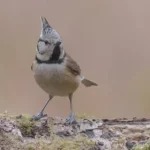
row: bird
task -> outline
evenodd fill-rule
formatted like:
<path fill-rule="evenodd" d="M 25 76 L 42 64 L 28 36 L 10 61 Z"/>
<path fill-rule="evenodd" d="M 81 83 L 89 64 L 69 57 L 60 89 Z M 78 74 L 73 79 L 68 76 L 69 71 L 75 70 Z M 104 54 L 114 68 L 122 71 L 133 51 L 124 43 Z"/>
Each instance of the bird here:
<path fill-rule="evenodd" d="M 44 116 L 43 112 L 47 105 L 52 99 L 53 97 L 57 96 L 64 97 L 68 97 L 70 102 L 70 114 L 66 121 L 67 124 L 72 124 L 75 120 L 75 115 L 73 109 L 73 105 L 72 101 L 74 92 L 76 91 L 80 84 L 81 83 L 87 87 L 94 86 L 98 86 L 98 84 L 94 82 L 89 80 L 83 76 L 81 74 L 81 69 L 80 67 L 74 59 L 65 51 L 61 37 L 55 29 L 53 29 L 51 25 L 50 25 L 45 17 L 41 16 L 40 18 L 41 22 L 41 30 L 39 38 L 37 42 L 35 58 L 32 63 L 31 68 L 35 80 L 39 87 L 48 94 L 49 98 L 48 100 L 40 112 L 32 116 L 33 121 L 34 120 L 38 120 L 40 119 Z"/>

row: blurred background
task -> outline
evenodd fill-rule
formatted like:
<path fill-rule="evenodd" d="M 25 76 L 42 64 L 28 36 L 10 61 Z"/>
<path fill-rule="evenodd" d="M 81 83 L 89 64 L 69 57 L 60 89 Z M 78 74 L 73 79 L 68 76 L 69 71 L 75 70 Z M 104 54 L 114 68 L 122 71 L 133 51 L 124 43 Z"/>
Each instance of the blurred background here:
<path fill-rule="evenodd" d="M 15 0 L 11 1 L 7 0 L 4 1 L 0 0 L 0 113 L 3 113 L 6 109 L 8 113 L 17 114 L 23 113 L 30 114 L 35 114 L 40 110 L 48 99 L 48 95 L 41 90 L 35 82 L 30 66 L 35 56 L 36 45 L 40 34 L 40 16 L 45 16 L 53 28 L 57 30 L 63 40 L 66 51 L 76 60 L 82 69 L 82 74 L 93 81 L 97 82 L 100 85 L 97 87 L 85 88 L 82 84 L 76 92 L 73 99 L 74 109 L 75 113 L 85 113 L 103 118 L 126 117 L 150 117 L 150 31 L 150 0 L 114 0 L 92 0 L 76 0 L 72 1 L 68 0 L 35 0 L 25 1 Z M 55 97 L 46 108 L 45 112 L 52 116 L 68 116 L 69 112 L 69 102 L 68 98 Z"/>

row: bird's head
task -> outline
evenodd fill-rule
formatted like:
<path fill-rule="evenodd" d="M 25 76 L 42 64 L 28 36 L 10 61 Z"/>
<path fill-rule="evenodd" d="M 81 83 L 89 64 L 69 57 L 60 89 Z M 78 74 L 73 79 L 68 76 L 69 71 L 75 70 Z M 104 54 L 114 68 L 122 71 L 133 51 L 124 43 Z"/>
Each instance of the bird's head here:
<path fill-rule="evenodd" d="M 51 27 L 45 17 L 41 17 L 41 30 L 40 37 L 37 44 L 37 55 L 36 57 L 42 61 L 46 61 L 50 59 L 59 59 L 61 56 L 62 42 L 61 38 L 57 32 Z"/>

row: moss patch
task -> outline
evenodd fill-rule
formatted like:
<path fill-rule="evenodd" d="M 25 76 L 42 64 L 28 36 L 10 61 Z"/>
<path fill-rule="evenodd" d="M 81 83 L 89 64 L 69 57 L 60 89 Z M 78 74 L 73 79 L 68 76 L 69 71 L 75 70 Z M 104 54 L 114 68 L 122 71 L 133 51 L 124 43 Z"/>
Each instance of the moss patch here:
<path fill-rule="evenodd" d="M 95 117 L 93 116 L 87 115 L 89 114 L 84 113 L 82 114 L 78 113 L 74 115 L 77 117 L 75 118 L 80 119 L 95 119 Z"/>
<path fill-rule="evenodd" d="M 32 130 L 33 132 L 33 128 L 35 124 L 35 121 L 31 121 L 31 117 L 27 115 L 24 115 L 19 118 L 21 119 L 17 119 L 18 123 L 18 126 L 21 131 L 22 135 L 25 136 L 31 136 L 32 138 L 33 135 Z"/>
<path fill-rule="evenodd" d="M 132 148 L 132 150 L 150 150 L 150 143 L 145 143 L 147 144 L 141 145 L 137 147 Z"/>

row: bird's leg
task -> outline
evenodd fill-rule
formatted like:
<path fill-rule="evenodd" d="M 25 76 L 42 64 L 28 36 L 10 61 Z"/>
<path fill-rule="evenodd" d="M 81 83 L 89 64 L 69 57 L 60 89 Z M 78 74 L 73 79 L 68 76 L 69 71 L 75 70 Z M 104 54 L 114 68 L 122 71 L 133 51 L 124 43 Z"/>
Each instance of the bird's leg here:
<path fill-rule="evenodd" d="M 54 96 L 49 96 L 49 99 L 44 106 L 40 112 L 35 115 L 33 115 L 32 119 L 34 120 L 38 120 L 46 115 L 43 114 L 44 109 L 45 109 L 49 102 L 53 97 Z"/>
<path fill-rule="evenodd" d="M 72 124 L 75 119 L 75 116 L 73 112 L 72 99 L 72 94 L 69 95 L 70 105 L 70 113 L 69 117 L 66 122 L 68 124 Z"/>

